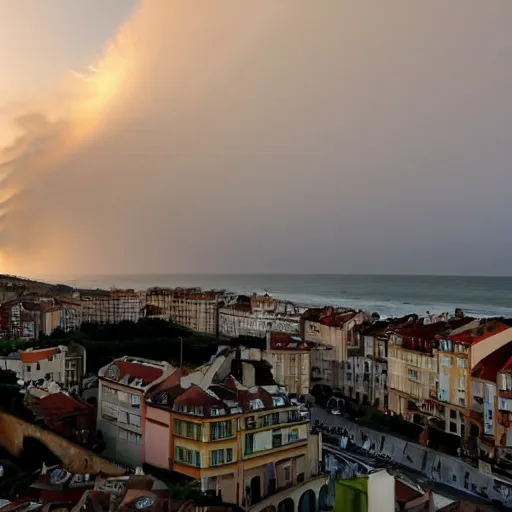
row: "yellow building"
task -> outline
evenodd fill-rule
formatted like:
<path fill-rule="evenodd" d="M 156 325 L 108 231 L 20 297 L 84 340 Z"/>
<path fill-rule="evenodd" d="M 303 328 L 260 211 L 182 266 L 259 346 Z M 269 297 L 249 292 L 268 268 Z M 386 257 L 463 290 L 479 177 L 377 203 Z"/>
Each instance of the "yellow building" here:
<path fill-rule="evenodd" d="M 328 477 L 320 473 L 320 437 L 309 435 L 309 421 L 301 417 L 298 407 L 292 406 L 284 389 L 269 383 L 266 367 L 257 362 L 252 363 L 256 367 L 254 373 L 242 370 L 251 363 L 236 359 L 235 354 L 219 355 L 211 365 L 206 365 L 189 375 L 181 373 L 171 377 L 147 395 L 146 412 L 145 461 L 152 465 L 181 473 L 201 482 L 201 490 L 221 496 L 224 502 L 233 503 L 253 512 L 277 510 L 317 510 L 320 491 L 328 481 Z M 259 375 L 267 385 L 255 385 Z"/>

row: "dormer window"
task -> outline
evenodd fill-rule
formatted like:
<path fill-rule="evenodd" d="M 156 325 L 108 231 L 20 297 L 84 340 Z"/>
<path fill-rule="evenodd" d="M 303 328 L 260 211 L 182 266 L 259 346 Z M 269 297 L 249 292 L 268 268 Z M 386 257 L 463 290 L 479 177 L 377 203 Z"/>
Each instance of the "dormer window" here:
<path fill-rule="evenodd" d="M 264 405 L 261 399 L 255 399 L 250 401 L 249 408 L 251 410 L 257 410 L 264 409 Z"/>
<path fill-rule="evenodd" d="M 277 396 L 273 397 L 273 403 L 274 407 L 284 407 L 286 404 L 284 398 L 280 396 Z"/>
<path fill-rule="evenodd" d="M 213 416 L 218 416 L 225 415 L 225 409 L 221 407 L 212 407 L 210 410 L 210 415 Z"/>

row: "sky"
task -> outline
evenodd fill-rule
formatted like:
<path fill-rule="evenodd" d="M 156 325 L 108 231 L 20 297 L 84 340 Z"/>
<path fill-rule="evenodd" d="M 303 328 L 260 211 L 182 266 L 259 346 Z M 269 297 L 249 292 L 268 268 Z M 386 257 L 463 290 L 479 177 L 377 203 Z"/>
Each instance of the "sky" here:
<path fill-rule="evenodd" d="M 511 0 L 452 0 L 448 2 L 411 2 L 407 0 L 280 0 L 197 0 L 89 0 L 83 3 L 66 0 L 0 0 L 0 77 L 0 112 L 0 271 L 26 275 L 141 273 L 351 273 L 512 275 L 510 227 L 512 178 L 512 66 Z"/>

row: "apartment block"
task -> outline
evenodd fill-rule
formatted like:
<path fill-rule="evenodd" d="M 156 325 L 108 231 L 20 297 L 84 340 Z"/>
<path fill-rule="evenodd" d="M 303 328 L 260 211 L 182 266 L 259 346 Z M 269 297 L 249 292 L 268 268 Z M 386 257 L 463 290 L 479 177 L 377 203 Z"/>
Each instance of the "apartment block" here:
<path fill-rule="evenodd" d="M 99 380 L 98 397 L 97 428 L 102 431 L 107 447 L 105 456 L 133 467 L 140 466 L 144 458 L 144 446 L 143 439 L 146 423 L 145 419 L 144 394 L 151 386 L 165 380 L 175 369 L 168 363 L 148 360 L 137 358 L 123 357 L 100 369 L 98 374 Z"/>
<path fill-rule="evenodd" d="M 302 418 L 297 407 L 292 405 L 284 388 L 275 384 L 268 368 L 259 361 L 243 360 L 239 352 L 227 349 L 206 365 L 189 374 L 182 372 L 168 378 L 167 383 L 157 386 L 146 395 L 146 462 L 155 466 L 175 471 L 201 482 L 202 491 L 221 496 L 224 502 L 233 503 L 253 512 L 276 510 L 317 510 L 321 488 L 325 492 L 328 477 L 320 472 L 320 437 L 310 435 L 308 421 Z"/>

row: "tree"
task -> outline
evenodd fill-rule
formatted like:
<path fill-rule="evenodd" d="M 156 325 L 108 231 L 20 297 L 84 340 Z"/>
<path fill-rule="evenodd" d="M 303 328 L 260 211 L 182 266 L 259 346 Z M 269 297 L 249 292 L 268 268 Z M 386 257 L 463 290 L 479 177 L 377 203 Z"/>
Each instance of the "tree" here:
<path fill-rule="evenodd" d="M 10 370 L 6 370 L 0 369 L 0 384 L 16 384 L 18 379 L 17 380 L 16 373 Z"/>

